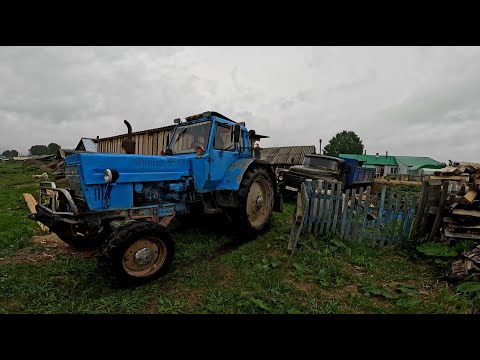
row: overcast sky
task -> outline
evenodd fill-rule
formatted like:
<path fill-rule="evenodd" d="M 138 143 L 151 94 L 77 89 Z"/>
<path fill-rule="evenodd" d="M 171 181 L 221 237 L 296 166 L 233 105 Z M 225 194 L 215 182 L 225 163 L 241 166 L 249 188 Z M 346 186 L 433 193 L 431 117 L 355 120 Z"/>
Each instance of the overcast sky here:
<path fill-rule="evenodd" d="M 480 114 L 480 47 L 259 47 L 0 47 L 0 151 L 14 149 L 26 154 L 31 145 L 57 143 L 66 148 L 74 148 L 82 137 L 105 137 L 125 133 L 124 119 L 128 120 L 135 131 L 173 124 L 173 119 L 212 110 L 238 121 L 245 121 L 248 128 L 271 137 L 261 141 L 261 146 L 317 145 L 321 138 L 324 146 L 338 131 L 353 130 L 360 136 L 368 153 L 421 156 L 429 156 L 439 161 L 458 160 L 480 162 L 480 132 L 477 127 Z"/>

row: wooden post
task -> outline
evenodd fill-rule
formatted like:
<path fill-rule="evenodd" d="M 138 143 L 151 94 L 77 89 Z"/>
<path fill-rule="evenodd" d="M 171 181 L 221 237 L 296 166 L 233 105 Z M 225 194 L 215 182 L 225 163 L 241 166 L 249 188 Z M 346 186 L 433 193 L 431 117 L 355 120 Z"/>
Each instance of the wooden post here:
<path fill-rule="evenodd" d="M 412 226 L 412 230 L 411 234 L 410 239 L 415 240 L 416 240 L 420 225 L 422 221 L 423 214 L 426 204 L 428 194 L 429 186 L 429 181 L 426 180 L 422 182 L 422 186 L 419 198 L 419 202 L 417 210 L 414 217 L 414 221 Z"/>
<path fill-rule="evenodd" d="M 443 185 L 440 200 L 438 205 L 438 209 L 434 223 L 431 231 L 428 237 L 428 241 L 431 241 L 435 236 L 440 226 L 444 209 L 445 201 L 449 184 L 448 180 L 443 183 Z"/>

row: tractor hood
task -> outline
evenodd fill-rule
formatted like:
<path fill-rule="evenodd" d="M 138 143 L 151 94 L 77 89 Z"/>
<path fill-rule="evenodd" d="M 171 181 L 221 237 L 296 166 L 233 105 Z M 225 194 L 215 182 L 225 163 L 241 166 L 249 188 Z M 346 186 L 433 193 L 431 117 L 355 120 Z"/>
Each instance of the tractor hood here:
<path fill-rule="evenodd" d="M 120 174 L 117 183 L 127 183 L 172 180 L 178 180 L 183 176 L 187 176 L 191 174 L 191 168 L 190 157 L 159 156 L 124 154 L 84 153 L 78 153 L 65 157 L 66 166 L 80 165 L 82 171 L 84 184 L 88 185 L 93 184 L 105 184 L 104 173 L 105 169 L 114 169 Z"/>

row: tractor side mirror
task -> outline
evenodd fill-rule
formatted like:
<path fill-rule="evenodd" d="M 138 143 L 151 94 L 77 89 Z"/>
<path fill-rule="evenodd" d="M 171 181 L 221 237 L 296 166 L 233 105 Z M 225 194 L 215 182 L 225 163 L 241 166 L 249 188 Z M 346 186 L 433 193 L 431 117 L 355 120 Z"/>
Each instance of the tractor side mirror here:
<path fill-rule="evenodd" d="M 234 143 L 238 143 L 240 138 L 240 131 L 241 133 L 240 125 L 238 124 L 234 124 L 233 129 L 233 141 Z"/>

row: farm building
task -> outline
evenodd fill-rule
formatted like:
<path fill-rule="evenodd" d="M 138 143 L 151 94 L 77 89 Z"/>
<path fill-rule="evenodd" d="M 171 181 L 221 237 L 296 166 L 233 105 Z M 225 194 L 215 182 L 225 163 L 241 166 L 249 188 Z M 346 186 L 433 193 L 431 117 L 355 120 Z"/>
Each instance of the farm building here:
<path fill-rule="evenodd" d="M 81 139 L 75 149 L 75 150 L 80 151 L 97 152 L 97 147 L 99 140 L 100 139 L 86 138 L 81 138 Z"/>
<path fill-rule="evenodd" d="M 400 156 L 388 155 L 388 151 L 385 155 L 370 155 L 364 154 L 360 155 L 354 154 L 341 154 L 338 156 L 345 158 L 356 159 L 360 161 L 364 161 L 364 167 L 376 169 L 376 176 L 383 176 L 395 174 L 410 175 L 423 175 L 423 169 L 439 169 L 444 167 L 446 165 L 428 157 Z"/>
<path fill-rule="evenodd" d="M 402 156 L 395 156 L 399 167 L 399 174 L 423 175 L 421 174 L 427 175 L 429 174 L 424 174 L 424 169 L 441 169 L 446 165 L 429 157 L 424 157 Z"/>
<path fill-rule="evenodd" d="M 172 131 L 174 127 L 174 125 L 140 131 L 132 132 L 132 140 L 135 141 L 135 154 L 154 155 L 159 155 L 161 151 L 166 149 Z M 125 149 L 122 146 L 122 140 L 126 138 L 127 134 L 112 136 L 98 139 L 97 147 L 97 151 L 101 153 L 126 153 Z"/>
<path fill-rule="evenodd" d="M 290 168 L 291 166 L 298 165 L 302 164 L 304 159 L 305 155 L 315 153 L 315 145 L 308 145 L 306 146 L 292 146 L 278 147 L 262 148 L 260 154 L 260 159 L 272 164 L 275 170 L 278 168 Z"/>

